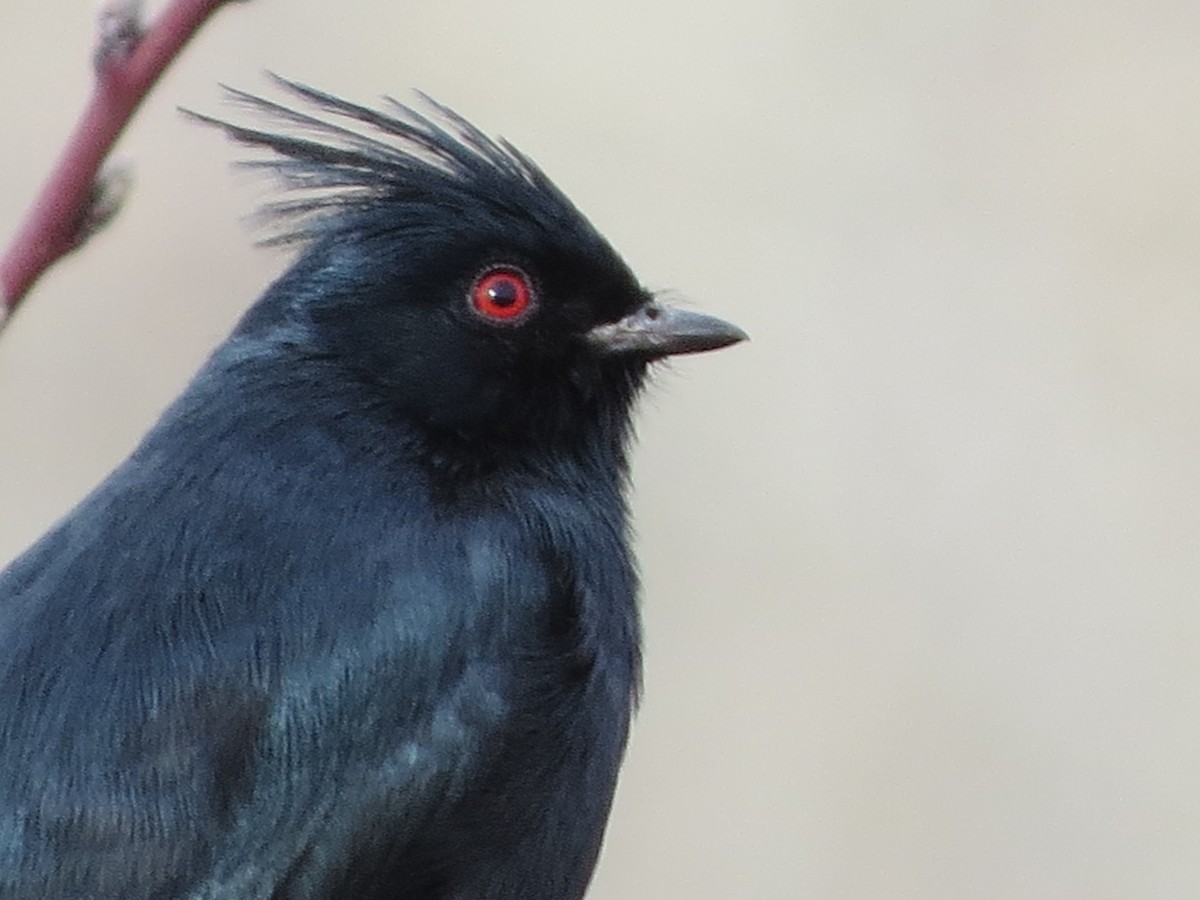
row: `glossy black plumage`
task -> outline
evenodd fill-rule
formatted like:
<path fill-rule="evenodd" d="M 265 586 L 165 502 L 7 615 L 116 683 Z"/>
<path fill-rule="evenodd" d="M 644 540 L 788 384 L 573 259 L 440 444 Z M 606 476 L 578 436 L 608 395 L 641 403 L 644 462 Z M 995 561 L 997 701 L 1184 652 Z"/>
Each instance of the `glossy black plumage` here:
<path fill-rule="evenodd" d="M 723 346 L 743 336 L 725 322 L 657 305 L 604 240 L 531 162 L 434 103 L 428 116 L 395 103 L 381 113 L 282 81 L 313 115 L 234 92 L 237 99 L 289 127 L 285 135 L 222 124 L 234 138 L 275 151 L 269 166 L 294 190 L 271 209 L 278 239 L 303 244 L 299 260 L 260 299 L 128 460 L 0 578 L 0 898 L 350 898 L 563 900 L 584 893 L 600 843 L 639 681 L 639 633 L 624 493 L 630 406 L 654 357 Z M 532 289 L 530 309 L 509 319 L 490 318 L 471 303 L 483 275 L 498 267 Z"/>

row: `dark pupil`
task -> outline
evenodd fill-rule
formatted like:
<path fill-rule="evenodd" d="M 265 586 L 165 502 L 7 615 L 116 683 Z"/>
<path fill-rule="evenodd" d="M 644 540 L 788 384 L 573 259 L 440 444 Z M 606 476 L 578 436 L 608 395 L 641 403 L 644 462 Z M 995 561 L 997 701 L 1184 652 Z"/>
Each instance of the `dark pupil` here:
<path fill-rule="evenodd" d="M 507 307 L 513 305 L 518 300 L 518 291 L 516 286 L 512 281 L 505 279 L 494 282 L 488 289 L 488 295 L 494 304 L 500 307 Z"/>

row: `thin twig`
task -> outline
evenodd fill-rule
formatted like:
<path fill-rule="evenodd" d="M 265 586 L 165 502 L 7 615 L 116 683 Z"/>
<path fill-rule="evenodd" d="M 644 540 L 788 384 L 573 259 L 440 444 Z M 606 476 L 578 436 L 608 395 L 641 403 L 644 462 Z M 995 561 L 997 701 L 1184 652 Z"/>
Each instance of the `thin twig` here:
<path fill-rule="evenodd" d="M 161 74 L 210 15 L 228 0 L 173 0 L 151 27 L 143 30 L 138 19 L 138 0 L 113 0 L 101 14 L 99 39 L 94 59 L 96 77 L 92 95 L 63 152 L 0 261 L 0 329 L 37 279 L 60 258 L 76 249 L 112 216 L 120 199 L 122 176 L 107 177 L 97 172 L 121 132 Z"/>

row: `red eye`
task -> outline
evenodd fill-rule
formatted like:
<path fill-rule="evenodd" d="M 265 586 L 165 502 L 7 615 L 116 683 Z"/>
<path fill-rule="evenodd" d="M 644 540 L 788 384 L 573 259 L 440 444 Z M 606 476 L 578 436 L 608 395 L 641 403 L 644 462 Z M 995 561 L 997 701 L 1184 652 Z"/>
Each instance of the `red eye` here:
<path fill-rule="evenodd" d="M 471 292 L 471 302 L 476 312 L 486 319 L 497 321 L 511 321 L 521 316 L 533 304 L 534 292 L 527 275 L 514 268 L 502 267 L 486 270 L 476 281 Z"/>

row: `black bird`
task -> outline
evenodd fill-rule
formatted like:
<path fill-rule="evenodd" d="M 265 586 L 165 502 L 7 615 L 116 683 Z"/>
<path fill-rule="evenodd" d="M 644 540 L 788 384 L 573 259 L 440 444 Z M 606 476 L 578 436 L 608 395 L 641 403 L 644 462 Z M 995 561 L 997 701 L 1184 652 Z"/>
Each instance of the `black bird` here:
<path fill-rule="evenodd" d="M 238 141 L 274 152 L 265 165 L 294 190 L 273 206 L 278 238 L 304 247 L 296 263 L 266 291 L 125 463 L 0 577 L 0 898 L 475 900 L 562 900 L 583 895 L 597 856 L 639 686 L 639 625 L 624 492 L 631 408 L 650 363 L 667 355 L 721 348 L 746 336 L 724 321 L 664 305 L 642 288 L 606 241 L 528 158 L 440 106 L 366 108 L 281 79 L 306 112 L 235 91 L 237 101 L 282 123 L 282 134 L 215 122 Z"/>

